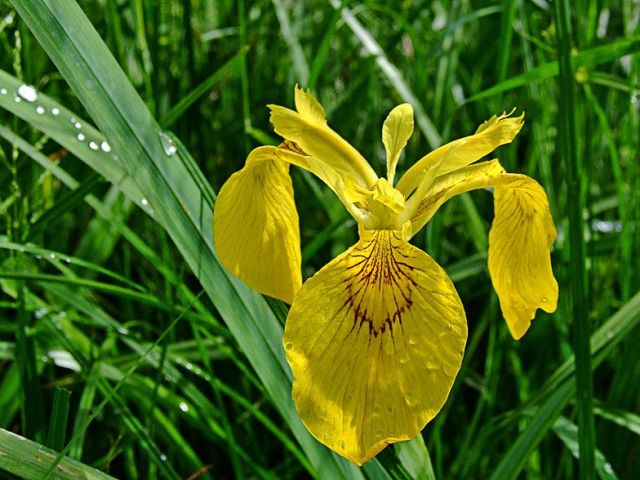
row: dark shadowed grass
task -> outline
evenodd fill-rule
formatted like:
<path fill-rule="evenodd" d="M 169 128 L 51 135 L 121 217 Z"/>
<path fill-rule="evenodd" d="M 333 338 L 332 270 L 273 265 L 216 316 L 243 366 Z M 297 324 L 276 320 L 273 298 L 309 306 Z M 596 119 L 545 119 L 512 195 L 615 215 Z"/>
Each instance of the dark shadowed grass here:
<path fill-rule="evenodd" d="M 381 2 L 292 2 L 137 0 L 72 1 L 0 0 L 0 472 L 40 479 L 47 470 L 64 478 L 103 478 L 91 467 L 118 478 L 432 478 L 636 478 L 640 473 L 639 362 L 640 320 L 640 218 L 638 149 L 640 141 L 640 7 L 632 2 Z M 290 399 L 290 376 L 279 341 L 287 307 L 253 293 L 223 271 L 212 252 L 210 219 L 216 191 L 256 145 L 277 141 L 268 122 L 268 102 L 291 106 L 294 83 L 311 87 L 325 106 L 331 126 L 354 144 L 382 174 L 384 153 L 380 138 L 381 123 L 393 105 L 409 100 L 416 110 L 416 130 L 399 165 L 400 174 L 416 159 L 444 141 L 469 134 L 490 115 L 515 108 L 526 113 L 526 125 L 514 143 L 496 151 L 504 166 L 537 179 L 547 191 L 559 235 L 552 254 L 561 300 L 555 315 L 539 313 L 529 333 L 518 343 L 509 336 L 486 270 L 486 245 L 492 214 L 491 194 L 477 191 L 449 202 L 414 240 L 450 272 L 466 308 L 470 331 L 463 367 L 445 407 L 418 439 L 391 448 L 360 470 L 316 444 L 300 423 Z M 301 222 L 304 274 L 306 278 L 356 240 L 355 227 L 331 192 L 305 172 L 292 171 Z M 13 100 L 19 85 L 33 84 L 39 92 L 36 103 Z"/>

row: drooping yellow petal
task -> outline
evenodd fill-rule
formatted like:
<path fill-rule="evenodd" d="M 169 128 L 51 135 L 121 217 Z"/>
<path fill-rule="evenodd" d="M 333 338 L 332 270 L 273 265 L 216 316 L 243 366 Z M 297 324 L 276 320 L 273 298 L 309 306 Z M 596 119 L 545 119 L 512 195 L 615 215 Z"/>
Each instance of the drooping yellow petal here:
<path fill-rule="evenodd" d="M 556 237 L 556 232 L 550 212 L 545 192 L 539 184 L 525 176 L 517 176 L 518 178 L 496 187 L 494 193 L 495 217 L 489 235 L 488 265 L 494 287 L 498 294 L 502 311 L 513 337 L 518 340 L 526 333 L 535 315 L 536 309 L 540 308 L 549 313 L 556 311 L 558 296 L 558 285 L 553 274 L 550 257 L 550 249 Z"/>
<path fill-rule="evenodd" d="M 283 343 L 294 376 L 293 399 L 303 422 L 318 440 L 358 465 L 372 458 L 388 444 L 411 438 L 419 433 L 444 405 L 460 366 L 467 335 L 466 320 L 462 304 L 448 276 L 427 254 L 403 240 L 400 230 L 364 230 L 358 243 L 328 264 L 302 286 L 295 299 L 286 322 Z"/>
<path fill-rule="evenodd" d="M 260 148 L 251 152 L 243 169 L 233 174 L 221 188 L 216 201 L 213 218 L 214 245 L 218 256 L 227 270 L 259 292 L 291 303 L 301 284 L 301 258 L 298 214 L 295 207 L 292 184 L 288 173 L 289 165 L 275 157 L 272 150 Z"/>
<path fill-rule="evenodd" d="M 385 147 L 387 164 L 387 178 L 390 184 L 393 185 L 397 164 L 401 153 L 407 143 L 413 132 L 414 125 L 413 110 L 410 104 L 406 103 L 397 106 L 389 113 L 383 125 L 382 134 L 382 140 Z"/>
<path fill-rule="evenodd" d="M 550 313 L 556 310 L 558 294 L 558 286 L 552 271 L 550 252 L 556 233 L 545 192 L 539 184 L 527 176 L 506 173 L 497 160 L 493 160 L 466 167 L 437 179 L 428 195 L 418 204 L 413 203 L 410 207 L 413 211 L 411 218 L 413 236 L 428 221 L 442 204 L 454 196 L 471 190 L 494 187 L 495 216 L 489 236 L 489 269 L 494 287 L 498 294 L 503 314 L 513 337 L 519 339 L 526 333 L 535 315 L 536 309 L 540 308 Z"/>
<path fill-rule="evenodd" d="M 437 175 L 445 175 L 456 170 L 472 164 L 500 146 L 511 142 L 523 126 L 524 114 L 518 117 L 512 117 L 504 113 L 499 116 L 494 116 L 482 124 L 473 135 L 459 139 L 442 146 L 431 152 L 414 164 L 399 181 L 397 187 L 406 197 L 419 185 L 426 171 L 434 167 L 438 169 Z M 445 155 L 447 155 L 446 161 L 442 161 Z M 454 151 L 448 152 L 454 147 Z"/>
<path fill-rule="evenodd" d="M 360 153 L 327 125 L 322 108 L 315 98 L 308 92 L 303 92 L 296 87 L 296 101 L 298 112 L 276 105 L 269 105 L 271 112 L 270 119 L 275 131 L 285 139 L 295 143 L 307 154 L 335 169 L 343 171 L 352 176 L 361 186 L 368 188 L 376 182 L 377 176 L 373 170 Z"/>

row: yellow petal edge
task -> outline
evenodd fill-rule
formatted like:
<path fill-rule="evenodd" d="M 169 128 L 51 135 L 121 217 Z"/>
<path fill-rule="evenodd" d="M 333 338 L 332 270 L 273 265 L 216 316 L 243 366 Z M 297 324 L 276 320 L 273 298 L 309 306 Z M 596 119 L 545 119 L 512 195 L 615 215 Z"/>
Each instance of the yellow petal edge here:
<path fill-rule="evenodd" d="M 303 423 L 319 441 L 359 466 L 373 457 L 389 444 L 411 438 L 418 434 L 443 406 L 460 367 L 467 336 L 466 318 L 462 304 L 448 276 L 427 254 L 404 240 L 399 230 L 364 230 L 358 243 L 329 263 L 302 286 L 295 299 L 286 322 L 283 341 L 286 355 L 294 375 L 293 398 Z"/>

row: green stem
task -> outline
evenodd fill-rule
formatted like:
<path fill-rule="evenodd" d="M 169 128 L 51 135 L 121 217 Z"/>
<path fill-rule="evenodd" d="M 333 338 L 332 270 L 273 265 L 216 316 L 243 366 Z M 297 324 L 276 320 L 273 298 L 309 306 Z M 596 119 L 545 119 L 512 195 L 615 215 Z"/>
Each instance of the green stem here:
<path fill-rule="evenodd" d="M 556 0 L 555 5 L 555 14 L 558 39 L 559 84 L 560 90 L 559 107 L 560 115 L 560 145 L 567 171 L 567 193 L 569 199 L 569 232 L 571 287 L 573 322 L 573 345 L 576 361 L 576 400 L 579 430 L 579 460 L 580 480 L 595 479 L 595 429 L 593 413 L 593 389 L 592 370 L 589 345 L 590 330 L 588 312 L 587 280 L 585 258 L 583 206 L 585 202 L 581 185 L 582 166 L 577 154 L 576 126 L 574 112 L 575 106 L 575 86 L 574 71 L 571 60 L 571 44 L 570 5 L 568 0 Z"/>

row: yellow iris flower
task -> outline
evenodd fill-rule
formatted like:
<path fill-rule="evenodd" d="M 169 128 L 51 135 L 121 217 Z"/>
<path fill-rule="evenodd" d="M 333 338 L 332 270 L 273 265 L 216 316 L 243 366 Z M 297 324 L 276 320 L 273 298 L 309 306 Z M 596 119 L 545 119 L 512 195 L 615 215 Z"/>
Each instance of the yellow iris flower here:
<path fill-rule="evenodd" d="M 360 466 L 390 444 L 416 436 L 444 405 L 460 367 L 467 337 L 467 324 L 463 305 L 448 275 L 431 257 L 408 242 L 449 198 L 470 190 L 494 187 L 495 217 L 489 235 L 488 268 L 508 327 L 515 340 L 525 335 L 538 308 L 552 313 L 557 307 L 558 287 L 551 268 L 550 249 L 556 234 L 546 195 L 540 184 L 527 176 L 506 173 L 497 160 L 474 163 L 501 145 L 510 143 L 522 127 L 523 118 L 501 114 L 483 123 L 474 134 L 439 147 L 416 162 L 394 186 L 395 171 L 401 153 L 413 131 L 413 110 L 408 103 L 394 108 L 383 123 L 382 137 L 387 157 L 387 178 L 379 178 L 359 152 L 328 126 L 322 106 L 310 93 L 295 87 L 296 111 L 270 104 L 272 125 L 284 141 L 279 147 L 265 146 L 252 150 L 243 169 L 231 176 L 221 189 L 214 210 L 214 238 L 217 254 L 227 269 L 257 291 L 291 304 L 283 335 L 285 353 L 294 375 L 293 398 L 303 423 L 320 442 Z M 299 224 L 289 172 L 290 163 L 314 173 L 333 190 L 359 225 L 359 241 L 302 284 Z"/>

